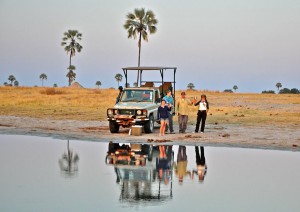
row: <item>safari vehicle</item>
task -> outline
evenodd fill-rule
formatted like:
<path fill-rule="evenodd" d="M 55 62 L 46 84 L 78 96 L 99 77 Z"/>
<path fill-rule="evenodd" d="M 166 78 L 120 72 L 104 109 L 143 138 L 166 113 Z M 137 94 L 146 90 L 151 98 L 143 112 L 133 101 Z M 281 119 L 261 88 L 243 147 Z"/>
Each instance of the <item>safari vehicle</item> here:
<path fill-rule="evenodd" d="M 107 108 L 107 119 L 109 122 L 109 128 L 111 133 L 118 133 L 121 125 L 124 128 L 129 128 L 134 125 L 140 125 L 144 127 L 144 133 L 152 133 L 154 128 L 154 124 L 157 116 L 157 112 L 161 101 L 161 98 L 165 95 L 167 90 L 171 90 L 174 95 L 174 101 L 175 99 L 175 83 L 176 67 L 128 67 L 123 69 L 125 79 L 125 83 L 126 87 L 124 89 L 120 86 L 119 88 L 120 92 L 118 96 L 116 101 L 116 105 L 112 108 Z M 161 81 L 144 81 L 142 77 L 144 71 L 156 71 L 160 73 Z M 127 87 L 128 83 L 128 71 L 139 71 L 139 76 L 137 84 L 137 87 Z M 169 71 L 173 71 L 173 77 L 172 81 L 165 81 L 164 77 L 165 75 L 165 71 Z M 161 84 L 159 87 L 154 87 L 155 83 Z"/>

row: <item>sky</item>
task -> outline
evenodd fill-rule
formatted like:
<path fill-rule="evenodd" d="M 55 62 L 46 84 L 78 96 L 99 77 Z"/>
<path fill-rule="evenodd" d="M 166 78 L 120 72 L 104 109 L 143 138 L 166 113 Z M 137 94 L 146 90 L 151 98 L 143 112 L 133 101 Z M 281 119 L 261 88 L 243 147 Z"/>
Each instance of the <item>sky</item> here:
<path fill-rule="evenodd" d="M 141 60 L 141 66 L 176 66 L 178 70 L 176 75 L 177 81 L 176 88 L 185 89 L 188 83 L 193 82 L 196 89 L 217 90 L 231 89 L 235 84 L 239 87 L 238 92 L 260 92 L 264 90 L 276 90 L 275 84 L 280 81 L 285 88 L 300 88 L 300 0 L 294 0 L 194 0 L 45 0 L 0 0 L 0 84 L 6 83 L 9 75 L 13 74 L 22 86 L 42 85 L 39 77 L 42 72 L 48 76 L 45 86 L 52 86 L 55 82 L 60 86 L 67 86 L 69 81 L 66 77 L 68 62 L 68 56 L 60 44 L 64 33 L 69 29 L 75 29 L 83 34 L 81 44 L 84 49 L 71 60 L 76 67 L 76 80 L 85 87 L 93 88 L 98 80 L 102 83 L 102 88 L 117 87 L 117 83 L 114 78 L 115 74 L 122 73 L 122 67 L 137 66 L 138 54 L 137 40 L 127 39 L 127 33 L 123 26 L 128 12 L 132 12 L 136 8 L 143 8 L 153 10 L 159 22 L 157 26 L 158 30 L 155 34 L 150 35 L 148 43 L 142 41 Z M 135 76 L 130 75 L 129 83 L 134 82 Z"/>

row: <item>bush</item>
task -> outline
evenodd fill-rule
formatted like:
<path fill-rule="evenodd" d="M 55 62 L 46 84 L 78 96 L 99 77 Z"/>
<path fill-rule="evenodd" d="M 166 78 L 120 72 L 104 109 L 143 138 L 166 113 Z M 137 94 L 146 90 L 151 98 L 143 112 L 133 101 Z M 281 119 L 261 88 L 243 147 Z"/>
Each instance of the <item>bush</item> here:
<path fill-rule="evenodd" d="M 290 91 L 291 94 L 300 94 L 300 93 L 299 89 L 295 88 L 292 88 Z"/>
<path fill-rule="evenodd" d="M 275 91 L 273 90 L 265 90 L 261 92 L 264 94 L 275 94 Z"/>
<path fill-rule="evenodd" d="M 291 90 L 287 88 L 284 88 L 280 90 L 279 93 L 280 94 L 290 94 L 291 92 Z"/>
<path fill-rule="evenodd" d="M 222 92 L 228 93 L 232 93 L 234 92 L 230 89 L 226 89 Z"/>
<path fill-rule="evenodd" d="M 51 95 L 62 94 L 66 93 L 64 91 L 55 89 L 56 88 L 47 88 L 40 92 L 42 94 Z"/>

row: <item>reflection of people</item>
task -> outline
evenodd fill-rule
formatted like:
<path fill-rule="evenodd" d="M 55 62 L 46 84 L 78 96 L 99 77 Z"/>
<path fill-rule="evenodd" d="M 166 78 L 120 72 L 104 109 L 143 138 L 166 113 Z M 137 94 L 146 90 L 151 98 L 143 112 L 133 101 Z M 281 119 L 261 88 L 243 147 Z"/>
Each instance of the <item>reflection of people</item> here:
<path fill-rule="evenodd" d="M 206 174 L 207 168 L 204 152 L 204 147 L 202 146 L 200 146 L 201 156 L 199 153 L 199 147 L 197 146 L 195 146 L 196 160 L 196 162 L 197 170 L 194 170 L 192 176 L 193 179 L 195 173 L 196 174 L 197 174 L 199 178 L 200 183 L 201 182 L 203 181 Z"/>
<path fill-rule="evenodd" d="M 174 134 L 173 123 L 173 112 L 172 107 L 173 109 L 174 101 L 172 95 L 171 90 L 169 90 L 168 89 L 167 94 L 164 98 L 165 102 L 166 100 L 166 104 L 168 104 L 169 108 L 168 113 L 169 111 L 169 116 L 168 120 L 169 122 L 170 123 L 166 124 L 166 133 L 169 129 L 170 133 L 170 134 Z"/>
<path fill-rule="evenodd" d="M 186 146 L 182 146 L 180 145 L 178 150 L 177 159 L 177 165 L 175 169 L 176 172 L 175 172 L 178 176 L 179 182 L 183 182 L 183 178 L 188 175 L 191 176 L 191 172 L 189 171 L 187 171 L 187 166 L 188 162 L 186 152 Z"/>
<path fill-rule="evenodd" d="M 196 103 L 195 102 L 195 106 L 198 106 L 199 104 L 199 107 L 197 115 L 197 120 L 196 125 L 195 132 L 198 133 L 200 124 L 201 121 L 201 133 L 204 133 L 205 123 L 207 115 L 209 108 L 209 104 L 207 100 L 206 95 L 202 94 L 204 95 L 201 95 L 201 100 Z"/>
<path fill-rule="evenodd" d="M 179 129 L 179 133 L 185 133 L 186 129 L 187 129 L 188 115 L 188 105 L 190 105 L 193 103 L 188 99 L 186 99 L 186 93 L 184 92 L 181 93 L 181 98 L 177 101 L 176 102 L 176 109 L 178 116 Z"/>
<path fill-rule="evenodd" d="M 163 180 L 165 184 L 168 184 L 169 182 L 170 175 L 171 161 L 169 156 L 171 155 L 172 151 L 172 146 L 160 145 L 159 148 L 159 156 L 156 161 L 156 168 L 158 172 L 158 176 L 159 180 Z"/>
<path fill-rule="evenodd" d="M 157 119 L 160 120 L 161 127 L 160 128 L 160 132 L 159 134 L 160 136 L 165 134 L 165 127 L 167 123 L 169 117 L 169 113 L 168 111 L 169 107 L 165 104 L 167 102 L 163 99 L 161 102 L 161 105 L 159 106 L 157 116 L 158 116 Z"/>

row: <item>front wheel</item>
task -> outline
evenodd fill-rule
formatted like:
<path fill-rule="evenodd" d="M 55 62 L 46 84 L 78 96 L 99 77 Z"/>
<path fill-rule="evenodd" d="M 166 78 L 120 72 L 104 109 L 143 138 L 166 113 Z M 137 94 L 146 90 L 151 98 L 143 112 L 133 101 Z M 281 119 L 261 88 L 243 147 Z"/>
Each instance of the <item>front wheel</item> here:
<path fill-rule="evenodd" d="M 149 121 L 145 123 L 144 128 L 145 133 L 152 133 L 154 129 L 154 119 L 152 115 L 149 117 Z"/>
<path fill-rule="evenodd" d="M 120 126 L 115 122 L 109 121 L 109 128 L 111 133 L 118 133 L 119 131 Z"/>

